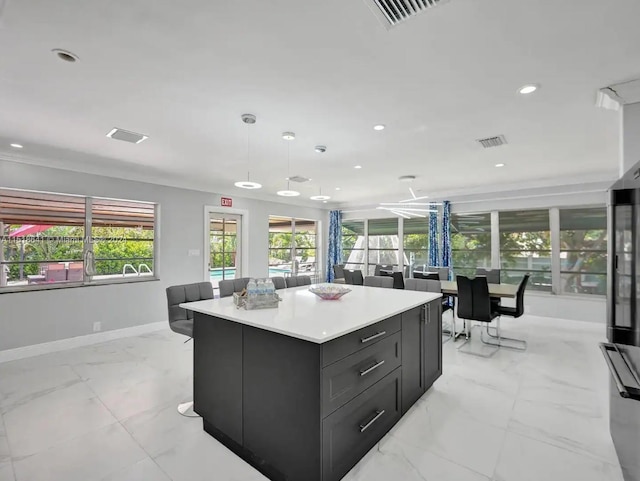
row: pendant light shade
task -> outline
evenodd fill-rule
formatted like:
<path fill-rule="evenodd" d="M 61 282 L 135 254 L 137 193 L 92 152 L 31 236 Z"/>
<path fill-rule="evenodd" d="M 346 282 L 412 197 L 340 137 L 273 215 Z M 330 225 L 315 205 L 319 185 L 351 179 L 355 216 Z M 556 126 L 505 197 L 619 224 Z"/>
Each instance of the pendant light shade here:
<path fill-rule="evenodd" d="M 239 188 L 248 189 L 259 189 L 263 186 L 260 183 L 251 181 L 250 178 L 250 135 L 249 126 L 255 124 L 257 120 L 256 116 L 252 114 L 243 114 L 241 117 L 242 120 L 247 126 L 247 179 L 245 180 L 235 182 L 234 185 Z"/>
<path fill-rule="evenodd" d="M 277 191 L 277 195 L 285 197 L 296 197 L 300 195 L 300 192 L 292 190 L 289 190 L 289 185 L 287 185 L 287 190 L 283 190 Z"/>
<path fill-rule="evenodd" d="M 235 186 L 240 188 L 249 189 L 259 189 L 263 186 L 261 184 L 247 180 L 248 181 L 239 181 L 234 183 Z"/>
<path fill-rule="evenodd" d="M 300 192 L 290 189 L 290 183 L 289 179 L 290 175 L 290 141 L 295 140 L 295 133 L 291 132 L 285 132 L 282 134 L 282 138 L 288 141 L 287 144 L 287 188 L 284 190 L 277 191 L 277 196 L 290 197 L 296 197 L 300 195 Z"/>
<path fill-rule="evenodd" d="M 326 195 L 322 195 L 322 188 L 320 188 L 319 191 L 319 195 L 315 195 L 310 197 L 311 200 L 321 201 L 325 201 L 325 202 L 331 198 L 331 197 Z"/>

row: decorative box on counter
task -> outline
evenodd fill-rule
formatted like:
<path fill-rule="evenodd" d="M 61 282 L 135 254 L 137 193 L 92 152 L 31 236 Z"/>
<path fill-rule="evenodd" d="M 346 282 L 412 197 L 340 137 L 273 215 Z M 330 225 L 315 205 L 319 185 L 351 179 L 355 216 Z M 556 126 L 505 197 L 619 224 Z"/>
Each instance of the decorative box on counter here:
<path fill-rule="evenodd" d="M 234 303 L 238 309 L 243 307 L 247 310 L 274 308 L 278 308 L 279 302 L 282 300 L 277 293 L 269 294 L 257 294 L 250 298 L 244 290 L 242 293 L 234 293 L 233 296 Z"/>

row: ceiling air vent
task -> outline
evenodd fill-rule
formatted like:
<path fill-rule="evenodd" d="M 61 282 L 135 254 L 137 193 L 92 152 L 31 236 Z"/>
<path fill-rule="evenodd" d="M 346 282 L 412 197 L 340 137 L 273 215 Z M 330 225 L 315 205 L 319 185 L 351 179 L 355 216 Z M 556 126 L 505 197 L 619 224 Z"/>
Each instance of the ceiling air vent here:
<path fill-rule="evenodd" d="M 372 10 L 387 27 L 392 27 L 403 21 L 428 9 L 436 6 L 448 0 L 365 0 Z"/>
<path fill-rule="evenodd" d="M 146 135 L 118 128 L 113 128 L 107 135 L 107 137 L 114 139 L 132 143 L 138 144 L 149 138 Z"/>
<path fill-rule="evenodd" d="M 507 144 L 507 142 L 503 134 L 498 136 L 490 137 L 482 139 L 478 139 L 477 142 L 481 144 L 483 148 L 487 148 L 496 147 Z"/>
<path fill-rule="evenodd" d="M 287 179 L 288 180 L 294 182 L 300 183 L 304 183 L 310 181 L 311 179 L 301 176 L 297 175 L 296 176 L 292 176 Z"/>

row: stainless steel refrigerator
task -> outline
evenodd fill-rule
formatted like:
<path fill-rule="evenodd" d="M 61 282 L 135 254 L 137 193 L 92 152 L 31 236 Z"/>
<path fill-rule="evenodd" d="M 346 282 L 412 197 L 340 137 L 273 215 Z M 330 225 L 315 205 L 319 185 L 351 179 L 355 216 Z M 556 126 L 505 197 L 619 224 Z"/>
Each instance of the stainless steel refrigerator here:
<path fill-rule="evenodd" d="M 609 194 L 608 216 L 609 228 L 607 316 L 607 337 L 609 342 L 600 345 L 610 372 L 610 426 L 611 434 L 622 469 L 626 481 L 640 481 L 640 379 L 638 374 L 640 370 L 640 162 L 611 187 Z"/>

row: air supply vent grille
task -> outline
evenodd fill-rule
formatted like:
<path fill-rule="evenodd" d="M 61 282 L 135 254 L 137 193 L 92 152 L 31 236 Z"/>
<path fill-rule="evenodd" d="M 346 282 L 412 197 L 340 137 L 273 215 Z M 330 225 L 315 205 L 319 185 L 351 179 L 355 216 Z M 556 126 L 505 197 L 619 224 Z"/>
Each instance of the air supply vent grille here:
<path fill-rule="evenodd" d="M 389 27 L 394 26 L 408 19 L 413 16 L 447 1 L 448 0 L 365 0 L 380 19 Z"/>
<path fill-rule="evenodd" d="M 507 144 L 506 138 L 502 135 L 491 137 L 476 140 L 484 148 L 488 148 L 501 146 Z"/>
<path fill-rule="evenodd" d="M 118 128 L 113 128 L 107 135 L 107 137 L 117 140 L 138 144 L 142 142 L 149 137 L 146 135 Z"/>

